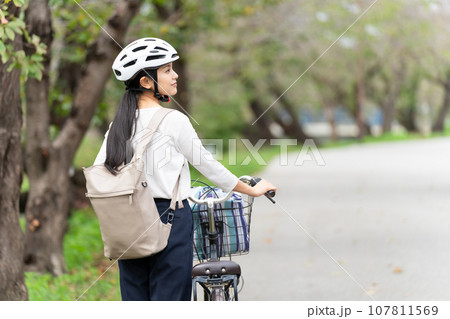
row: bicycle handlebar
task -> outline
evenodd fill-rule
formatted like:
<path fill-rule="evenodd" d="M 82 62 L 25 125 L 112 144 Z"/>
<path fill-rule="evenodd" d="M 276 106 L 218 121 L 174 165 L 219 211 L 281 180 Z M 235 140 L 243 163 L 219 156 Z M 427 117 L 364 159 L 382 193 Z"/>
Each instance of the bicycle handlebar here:
<path fill-rule="evenodd" d="M 215 204 L 223 203 L 224 202 L 230 198 L 233 193 L 233 191 L 229 191 L 224 197 L 218 198 L 211 198 L 197 199 L 191 196 L 189 196 L 189 200 L 199 205 L 206 204 L 209 208 L 214 207 Z"/>
<path fill-rule="evenodd" d="M 219 204 L 224 202 L 228 200 L 232 195 L 234 191 L 229 191 L 225 196 L 218 198 L 210 198 L 198 199 L 194 198 L 191 196 L 189 196 L 189 200 L 199 205 L 206 204 L 208 208 L 213 208 L 215 204 Z M 261 180 L 261 178 L 257 177 L 253 177 L 246 175 L 239 177 L 239 179 L 243 182 L 253 187 Z M 266 192 L 264 195 L 273 203 L 275 203 L 275 199 L 271 198 L 275 196 L 275 192 L 273 190 Z"/>

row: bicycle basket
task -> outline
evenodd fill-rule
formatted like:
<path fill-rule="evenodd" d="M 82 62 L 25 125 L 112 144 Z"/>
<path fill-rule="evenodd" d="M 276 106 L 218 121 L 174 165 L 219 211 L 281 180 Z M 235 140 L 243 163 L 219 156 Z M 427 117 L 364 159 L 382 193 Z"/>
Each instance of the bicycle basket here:
<path fill-rule="evenodd" d="M 225 203 L 215 205 L 214 213 L 215 225 L 218 232 L 217 247 L 218 257 L 222 257 L 245 254 L 249 252 L 250 240 L 250 231 L 251 213 L 253 201 L 253 197 L 238 193 L 234 193 Z M 206 205 L 198 205 L 190 202 L 194 223 L 194 259 L 201 261 L 207 259 L 211 258 L 210 242 L 208 237 L 209 223 L 208 211 Z M 194 198 L 222 197 L 226 194 L 220 188 L 205 187 L 197 187 L 193 188 L 191 193 Z"/>

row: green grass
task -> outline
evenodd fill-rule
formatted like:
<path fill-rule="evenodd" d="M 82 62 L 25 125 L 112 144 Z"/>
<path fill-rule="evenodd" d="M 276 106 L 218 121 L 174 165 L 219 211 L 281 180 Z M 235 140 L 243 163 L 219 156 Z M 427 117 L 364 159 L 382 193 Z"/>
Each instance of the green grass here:
<path fill-rule="evenodd" d="M 88 167 L 92 165 L 101 147 L 104 137 L 103 135 L 90 134 L 88 133 L 83 139 L 78 149 L 73 162 L 75 168 Z"/>
<path fill-rule="evenodd" d="M 379 136 L 365 136 L 362 140 L 354 139 L 350 139 L 335 141 L 329 141 L 322 144 L 319 148 L 332 148 L 348 146 L 348 145 L 361 144 L 373 143 L 388 142 L 409 141 L 416 140 L 424 140 L 432 138 L 442 137 L 446 137 L 450 136 L 450 125 L 442 132 L 433 132 L 429 135 L 425 135 L 418 133 L 411 133 L 407 132 L 399 133 L 386 133 Z"/>
<path fill-rule="evenodd" d="M 29 189 L 29 183 L 28 176 L 25 174 L 23 174 L 23 178 L 21 186 L 21 190 L 22 194 L 23 192 L 27 192 Z"/>
<path fill-rule="evenodd" d="M 91 209 L 74 211 L 69 221 L 69 230 L 64 239 L 64 255 L 68 269 L 68 273 L 57 277 L 54 277 L 48 274 L 42 274 L 26 272 L 26 284 L 28 288 L 29 300 L 40 301 L 76 300 L 81 295 L 94 283 L 113 262 L 103 257 L 103 246 L 97 219 Z M 119 276 L 117 263 L 115 264 L 86 292 L 80 300 L 120 300 Z"/>
<path fill-rule="evenodd" d="M 25 233 L 26 222 L 25 217 L 25 216 L 21 214 L 19 218 L 19 223 L 23 232 Z"/>

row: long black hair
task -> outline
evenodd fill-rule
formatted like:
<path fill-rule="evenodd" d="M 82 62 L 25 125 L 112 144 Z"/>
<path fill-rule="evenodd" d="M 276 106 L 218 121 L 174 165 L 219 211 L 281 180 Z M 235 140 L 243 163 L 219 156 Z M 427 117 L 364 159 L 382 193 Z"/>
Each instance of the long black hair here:
<path fill-rule="evenodd" d="M 136 110 L 138 110 L 138 100 L 141 93 L 148 90 L 140 86 L 140 79 L 144 76 L 150 76 L 151 78 L 156 80 L 157 72 L 156 68 L 151 70 L 142 70 L 132 79 L 125 82 L 126 90 L 122 97 L 116 114 L 109 131 L 107 141 L 105 167 L 115 176 L 118 170 L 118 169 L 127 159 L 127 151 L 133 151 L 130 149 L 127 150 L 127 142 L 129 142 L 134 135 L 136 130 L 136 122 L 139 116 L 139 111 L 136 116 Z M 131 148 L 131 143 L 129 143 L 129 148 Z"/>

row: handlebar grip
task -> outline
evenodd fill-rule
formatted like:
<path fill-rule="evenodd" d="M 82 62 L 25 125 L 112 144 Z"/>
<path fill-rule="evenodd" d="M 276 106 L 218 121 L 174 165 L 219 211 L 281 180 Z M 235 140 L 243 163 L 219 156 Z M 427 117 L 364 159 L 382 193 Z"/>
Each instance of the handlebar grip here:
<path fill-rule="evenodd" d="M 275 191 L 271 190 L 266 193 L 271 197 L 274 197 L 275 195 Z"/>
<path fill-rule="evenodd" d="M 275 191 L 271 190 L 264 194 L 271 202 L 275 204 L 275 200 L 273 198 L 275 195 Z M 252 187 L 256 185 L 262 179 L 259 177 L 253 177 L 250 182 L 250 184 Z"/>

